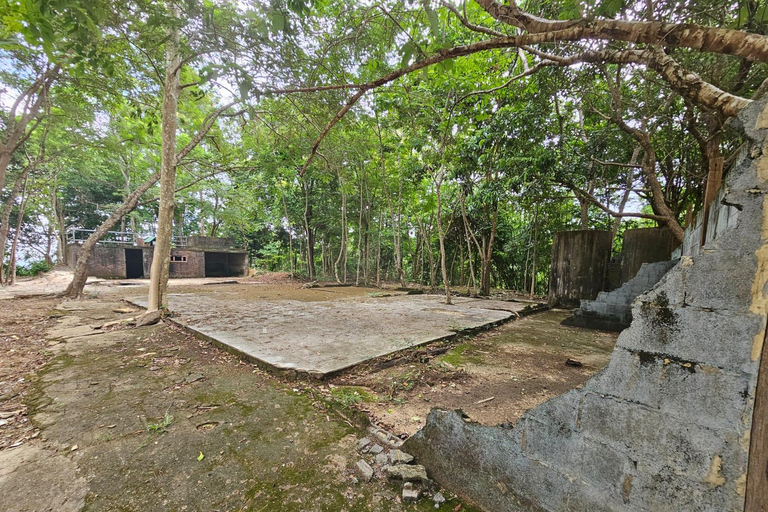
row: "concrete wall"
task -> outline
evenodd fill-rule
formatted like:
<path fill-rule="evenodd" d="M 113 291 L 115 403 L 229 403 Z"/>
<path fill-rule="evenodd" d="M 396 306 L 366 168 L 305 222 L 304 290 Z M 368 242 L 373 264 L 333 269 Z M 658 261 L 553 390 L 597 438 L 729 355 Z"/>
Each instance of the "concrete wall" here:
<path fill-rule="evenodd" d="M 736 226 L 739 215 L 739 210 L 735 206 L 729 205 L 725 205 L 721 202 L 725 199 L 726 191 L 726 187 L 722 187 L 719 191 L 712 203 L 710 209 L 706 240 L 705 245 L 716 239 L 723 233 Z M 683 244 L 673 252 L 673 257 L 688 256 L 696 256 L 701 250 L 701 235 L 703 220 L 703 215 L 699 213 L 685 231 Z"/>
<path fill-rule="evenodd" d="M 125 249 L 141 249 L 143 253 L 144 278 L 149 278 L 153 254 L 153 247 L 140 247 L 132 246 L 122 247 L 96 246 L 93 251 L 89 263 L 89 275 L 101 278 L 126 278 L 126 270 Z M 200 250 L 193 250 L 186 248 L 173 248 L 171 253 L 172 257 L 169 272 L 170 277 L 179 278 L 205 277 L 205 252 Z M 246 252 L 225 252 L 228 263 L 229 272 L 228 276 L 237 277 L 247 276 L 248 270 L 248 258 Z M 68 261 L 75 263 L 80 245 L 67 245 Z M 186 261 L 173 261 L 173 256 L 186 259 Z"/>
<path fill-rule="evenodd" d="M 659 261 L 652 263 L 643 263 L 635 276 L 617 289 L 609 292 L 600 292 L 595 300 L 582 300 L 580 308 L 574 311 L 573 317 L 567 320 L 564 324 L 603 330 L 620 331 L 630 326 L 632 319 L 632 304 L 637 297 L 648 291 L 661 280 L 666 273 L 676 264 L 677 260 Z"/>
<path fill-rule="evenodd" d="M 205 253 L 201 251 L 196 251 L 174 248 L 171 252 L 171 260 L 169 270 L 169 277 L 175 277 L 182 278 L 201 277 L 205 277 Z M 187 259 L 181 262 L 173 261 L 175 257 Z M 150 257 L 150 265 L 151 263 L 151 255 Z"/>
<path fill-rule="evenodd" d="M 611 253 L 611 232 L 599 230 L 581 230 L 555 233 L 553 241 L 548 303 L 552 306 L 577 307 L 582 299 L 594 299 L 603 288 L 606 269 Z"/>
<path fill-rule="evenodd" d="M 235 240 L 228 238 L 202 236 L 189 236 L 187 239 L 188 247 L 193 248 L 202 249 L 223 250 L 235 248 Z"/>
<path fill-rule="evenodd" d="M 621 256 L 621 284 L 628 282 L 635 277 L 643 264 L 670 260 L 673 250 L 679 245 L 667 227 L 660 228 L 649 228 L 628 230 L 624 233 Z"/>
<path fill-rule="evenodd" d="M 126 278 L 125 248 L 121 247 L 106 247 L 97 245 L 92 251 L 88 266 L 88 275 L 101 278 Z M 73 267 L 76 263 L 80 246 L 76 244 L 67 245 L 67 259 Z"/>
<path fill-rule="evenodd" d="M 415 455 L 436 481 L 461 493 L 491 511 L 743 511 L 750 435 L 758 367 L 765 330 L 768 248 L 761 236 L 768 171 L 758 176 L 756 159 L 762 152 L 766 129 L 755 129 L 757 116 L 766 106 L 765 99 L 740 114 L 750 146 L 729 174 L 724 198 L 741 209 L 732 228 L 722 230 L 698 255 L 683 258 L 657 285 L 634 303 L 632 325 L 620 335 L 609 365 L 584 385 L 527 412 L 511 430 L 468 423 L 458 412 L 432 410 L 424 429 L 407 441 L 404 449 Z M 768 170 L 768 154 L 759 162 Z M 768 109 L 762 123 L 768 128 Z"/>

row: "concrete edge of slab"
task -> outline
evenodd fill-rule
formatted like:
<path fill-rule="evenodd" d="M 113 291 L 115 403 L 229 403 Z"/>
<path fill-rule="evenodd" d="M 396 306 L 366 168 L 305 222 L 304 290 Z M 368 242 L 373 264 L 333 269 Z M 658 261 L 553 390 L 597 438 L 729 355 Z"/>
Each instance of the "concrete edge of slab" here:
<path fill-rule="evenodd" d="M 337 376 L 352 368 L 378 360 L 387 360 L 394 355 L 433 343 L 442 342 L 449 342 L 460 336 L 471 335 L 488 330 L 523 317 L 551 309 L 545 304 L 539 304 L 525 308 L 518 312 L 510 312 L 508 317 L 476 327 L 458 330 L 446 335 L 437 337 L 400 349 L 394 350 L 385 354 L 381 354 L 326 372 L 282 367 L 266 361 L 200 331 L 190 326 L 178 318 L 168 316 L 163 319 L 198 338 L 209 342 L 215 346 L 244 360 L 276 375 L 292 379 L 296 379 L 303 376 L 316 380 L 323 380 Z M 129 299 L 122 299 L 127 303 L 142 309 L 147 309 L 140 304 Z"/>

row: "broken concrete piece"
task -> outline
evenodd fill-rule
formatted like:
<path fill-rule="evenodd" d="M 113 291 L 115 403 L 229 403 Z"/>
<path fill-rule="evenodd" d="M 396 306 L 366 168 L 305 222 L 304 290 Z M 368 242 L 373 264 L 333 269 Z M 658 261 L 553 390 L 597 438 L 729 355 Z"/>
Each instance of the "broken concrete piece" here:
<path fill-rule="evenodd" d="M 140 327 L 155 324 L 159 322 L 162 316 L 162 312 L 158 310 L 156 311 L 150 311 L 143 314 L 137 318 L 136 323 L 136 327 Z"/>
<path fill-rule="evenodd" d="M 410 464 L 414 459 L 414 457 L 400 450 L 396 449 L 389 452 L 389 459 L 392 465 L 405 464 Z"/>
<path fill-rule="evenodd" d="M 372 478 L 374 474 L 373 468 L 364 460 L 360 459 L 356 464 L 357 469 L 364 482 L 369 482 Z"/>
<path fill-rule="evenodd" d="M 389 457 L 388 457 L 387 453 L 381 452 L 375 456 L 375 463 L 381 466 L 386 465 L 388 461 Z"/>
<path fill-rule="evenodd" d="M 375 444 L 373 444 L 368 451 L 373 454 L 376 455 L 382 453 L 384 448 L 379 445 Z"/>
<path fill-rule="evenodd" d="M 441 492 L 437 492 L 432 498 L 435 504 L 436 508 L 438 508 L 444 503 L 445 503 L 446 499 L 442 493 Z"/>
<path fill-rule="evenodd" d="M 392 479 L 397 479 L 409 482 L 417 481 L 422 482 L 427 482 L 428 480 L 426 469 L 420 465 L 389 465 L 384 467 L 384 472 Z"/>
<path fill-rule="evenodd" d="M 418 501 L 421 496 L 421 490 L 413 485 L 414 484 L 410 482 L 406 482 L 403 488 L 402 493 L 402 498 L 404 502 L 413 502 Z"/>
<path fill-rule="evenodd" d="M 358 441 L 357 450 L 361 450 L 365 449 L 368 445 L 370 445 L 372 441 L 368 438 L 366 437 L 361 439 Z"/>

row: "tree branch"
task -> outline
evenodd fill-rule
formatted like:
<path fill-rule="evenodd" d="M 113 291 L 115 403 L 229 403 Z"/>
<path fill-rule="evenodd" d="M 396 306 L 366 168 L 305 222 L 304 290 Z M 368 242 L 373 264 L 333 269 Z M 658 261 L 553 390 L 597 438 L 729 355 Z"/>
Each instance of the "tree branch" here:
<path fill-rule="evenodd" d="M 741 57 L 748 60 L 768 62 L 768 37 L 762 35 L 736 30 L 706 27 L 692 24 L 675 24 L 652 21 L 603 20 L 599 19 L 553 20 L 538 17 L 521 10 L 514 0 L 508 5 L 503 5 L 493 0 L 476 0 L 479 5 L 495 19 L 533 34 L 550 34 L 553 41 L 598 40 L 619 41 L 650 44 L 672 47 L 683 47 Z"/>

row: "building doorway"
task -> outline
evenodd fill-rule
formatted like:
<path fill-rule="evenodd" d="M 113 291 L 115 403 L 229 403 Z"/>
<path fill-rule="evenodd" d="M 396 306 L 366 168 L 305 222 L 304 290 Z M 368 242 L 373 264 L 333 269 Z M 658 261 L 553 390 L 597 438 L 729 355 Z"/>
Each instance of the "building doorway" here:
<path fill-rule="evenodd" d="M 133 279 L 143 278 L 144 274 L 143 261 L 143 251 L 140 249 L 125 249 L 126 274 L 126 278 Z"/>

